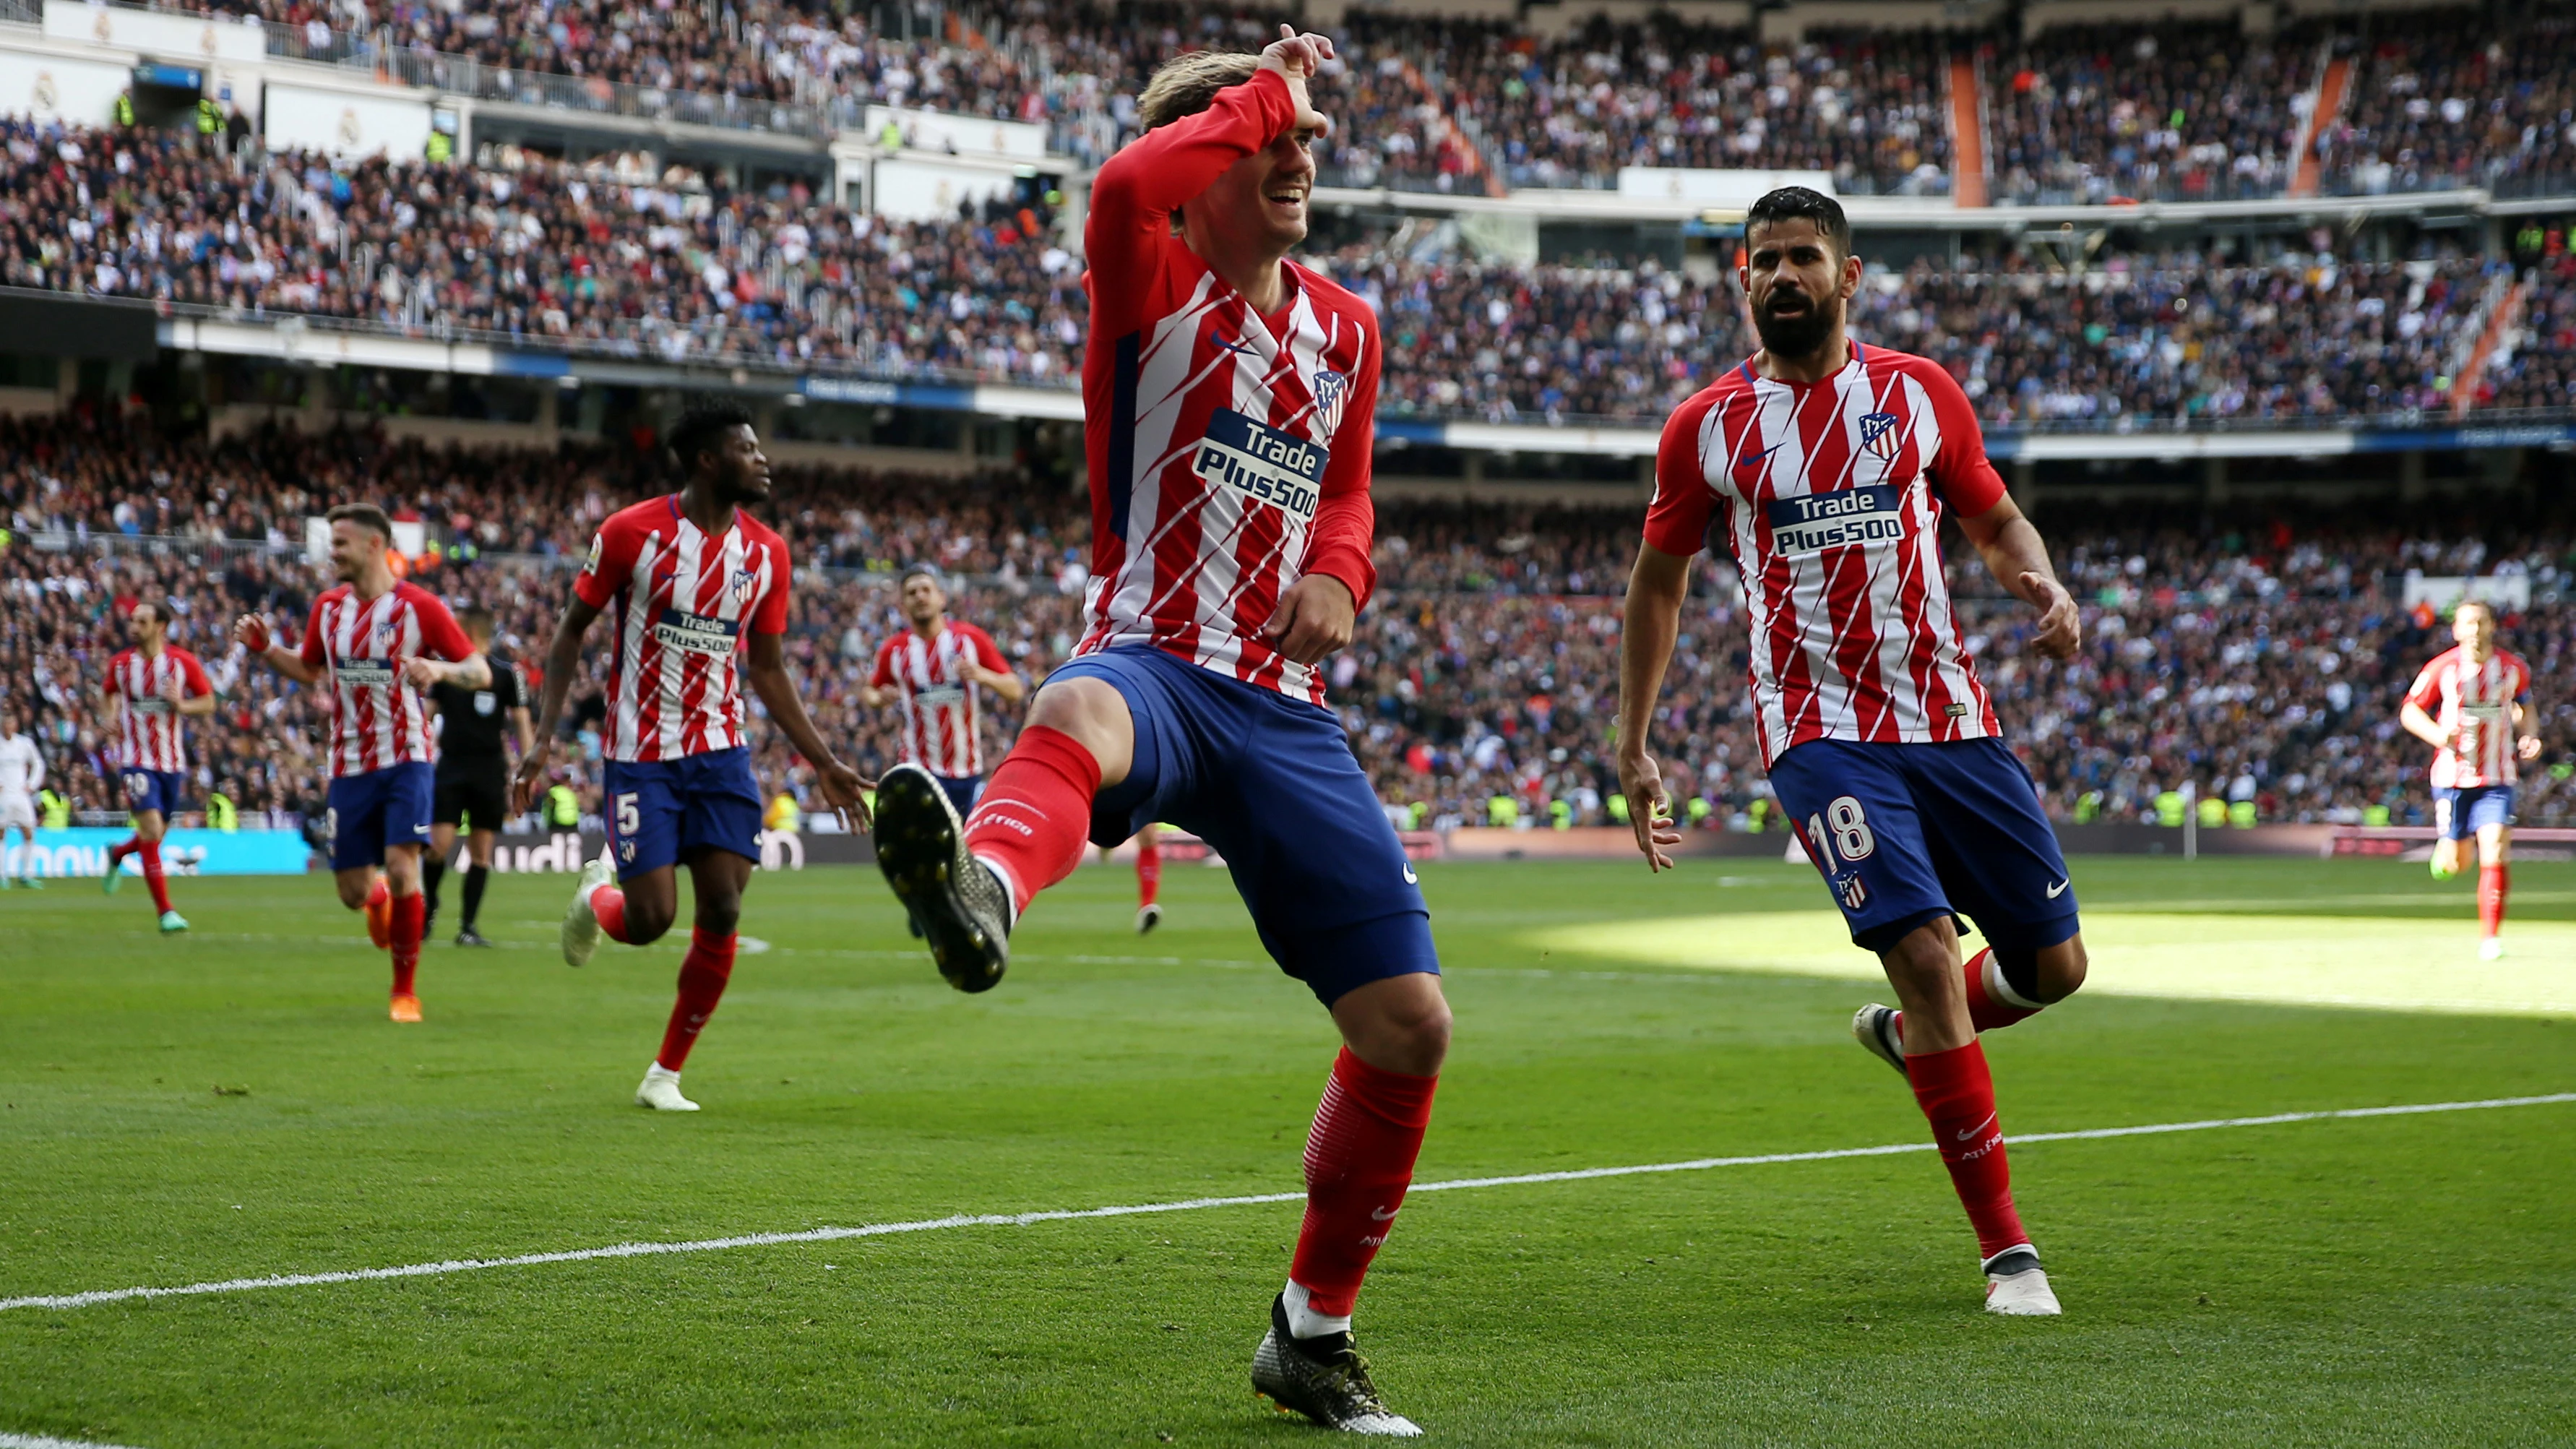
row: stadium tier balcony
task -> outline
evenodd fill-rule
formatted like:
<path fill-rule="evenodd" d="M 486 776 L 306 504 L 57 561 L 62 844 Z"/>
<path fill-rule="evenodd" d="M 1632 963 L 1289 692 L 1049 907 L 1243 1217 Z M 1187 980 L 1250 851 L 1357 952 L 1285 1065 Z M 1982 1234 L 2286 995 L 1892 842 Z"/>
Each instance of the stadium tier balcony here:
<path fill-rule="evenodd" d="M 2576 23 L 2560 6 L 2537 6 L 2464 25 L 2458 12 L 2428 12 L 2371 18 L 2364 34 L 2348 44 L 2355 72 L 2351 99 L 2320 136 L 2330 190 L 2365 195 L 2478 187 L 2506 197 L 2576 193 L 2576 75 L 2568 64 Z"/>

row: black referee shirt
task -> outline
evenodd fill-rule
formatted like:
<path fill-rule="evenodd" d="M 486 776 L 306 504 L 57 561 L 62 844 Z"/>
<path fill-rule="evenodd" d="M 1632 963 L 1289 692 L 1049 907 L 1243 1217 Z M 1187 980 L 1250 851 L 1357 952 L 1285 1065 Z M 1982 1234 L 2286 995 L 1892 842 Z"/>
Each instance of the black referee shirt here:
<path fill-rule="evenodd" d="M 443 720 L 439 739 L 439 773 L 485 771 L 506 765 L 507 712 L 524 704 L 516 666 L 492 660 L 490 686 L 478 690 L 443 682 L 433 686 L 431 692 Z"/>

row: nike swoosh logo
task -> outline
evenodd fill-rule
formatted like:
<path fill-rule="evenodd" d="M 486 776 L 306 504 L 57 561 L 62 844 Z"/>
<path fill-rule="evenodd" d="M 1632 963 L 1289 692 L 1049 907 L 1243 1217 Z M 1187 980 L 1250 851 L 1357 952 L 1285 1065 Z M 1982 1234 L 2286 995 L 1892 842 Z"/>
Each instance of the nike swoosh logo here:
<path fill-rule="evenodd" d="M 1974 1127 L 1960 1131 L 1956 1135 L 1958 1141 L 1963 1142 L 1969 1141 L 1994 1123 L 1997 1117 L 1997 1113 L 1990 1113 L 1988 1117 Z"/>
<path fill-rule="evenodd" d="M 2049 899 L 2059 898 L 2069 887 L 2072 881 L 2062 880 L 2047 888 L 2046 894 Z"/>
<path fill-rule="evenodd" d="M 1784 446 L 1785 442 L 1756 452 L 1745 454 L 1737 460 L 1737 467 L 1758 467 L 1764 460 Z"/>
<path fill-rule="evenodd" d="M 1408 863 L 1403 868 L 1402 872 L 1404 881 L 1408 884 L 1418 884 L 1418 876 L 1413 867 Z"/>
<path fill-rule="evenodd" d="M 1390 1221 L 1395 1217 L 1400 1209 L 1391 1210 L 1387 1209 L 1372 1209 L 1371 1214 L 1372 1219 L 1376 1221 Z"/>

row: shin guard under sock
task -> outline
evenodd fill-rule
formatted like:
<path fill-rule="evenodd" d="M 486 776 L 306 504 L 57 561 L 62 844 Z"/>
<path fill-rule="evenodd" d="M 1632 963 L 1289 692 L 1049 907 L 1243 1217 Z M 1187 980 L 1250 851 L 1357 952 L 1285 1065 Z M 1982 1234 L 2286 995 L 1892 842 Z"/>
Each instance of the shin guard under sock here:
<path fill-rule="evenodd" d="M 426 913 L 426 902 L 422 895 L 415 893 L 394 896 L 391 901 L 390 949 L 392 968 L 392 994 L 397 995 L 413 995 Z"/>
<path fill-rule="evenodd" d="M 1369 1066 L 1345 1047 L 1338 1055 L 1311 1129 L 1304 1156 L 1308 1201 L 1290 1271 L 1291 1280 L 1308 1290 L 1311 1311 L 1330 1318 L 1348 1318 L 1364 1277 L 1404 1199 L 1430 1114 L 1438 1078 L 1405 1075 Z"/>
<path fill-rule="evenodd" d="M 1101 768 L 1088 749 L 1066 733 L 1042 725 L 1024 728 L 973 810 L 965 833 L 969 852 L 997 873 L 1012 892 L 1014 916 L 1024 911 L 1035 894 L 1068 876 L 1080 860 L 1087 841 L 1092 803 L 1100 788 Z"/>
<path fill-rule="evenodd" d="M 2509 887 L 2509 865 L 2501 863 L 2481 866 L 2479 874 L 2478 897 L 2480 925 L 2483 937 L 2492 938 L 2498 935 L 2504 918 Z"/>
<path fill-rule="evenodd" d="M 1979 952 L 1967 962 L 1964 971 L 1967 1001 L 1973 1026 L 1980 1033 L 2014 1024 L 2038 1013 L 2046 1004 L 2032 998 L 2009 981 L 1994 951 L 1989 949 Z"/>
<path fill-rule="evenodd" d="M 1162 871 L 1162 853 L 1158 842 L 1148 840 L 1139 843 L 1136 865 L 1140 908 L 1157 904 Z"/>
<path fill-rule="evenodd" d="M 2006 1154 L 1990 1073 L 1979 1042 L 1972 1041 L 1960 1048 L 1906 1057 L 1908 1076 L 1959 1198 L 1978 1236 L 1981 1261 L 2028 1242 L 2012 1198 Z"/>
<path fill-rule="evenodd" d="M 735 933 L 717 935 L 693 927 L 691 943 L 679 970 L 676 1001 L 666 1027 L 665 1038 L 655 1061 L 673 1074 L 681 1071 L 700 1031 L 713 1013 L 729 981 L 738 946 Z"/>
<path fill-rule="evenodd" d="M 164 867 L 158 842 L 146 841 L 140 843 L 137 848 L 142 862 L 143 873 L 158 912 L 167 913 L 173 909 L 167 890 Z"/>

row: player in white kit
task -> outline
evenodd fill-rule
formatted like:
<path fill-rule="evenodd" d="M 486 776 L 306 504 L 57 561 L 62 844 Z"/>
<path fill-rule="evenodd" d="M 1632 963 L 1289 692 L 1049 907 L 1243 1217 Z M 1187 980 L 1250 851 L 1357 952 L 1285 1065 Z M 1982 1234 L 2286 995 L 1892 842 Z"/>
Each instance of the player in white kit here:
<path fill-rule="evenodd" d="M 18 882 L 31 889 L 43 889 L 35 870 L 37 856 L 35 792 L 43 785 L 46 770 L 41 752 L 33 739 L 22 732 L 16 711 L 0 705 L 0 890 L 10 886 L 5 853 L 12 833 L 21 838 Z"/>

